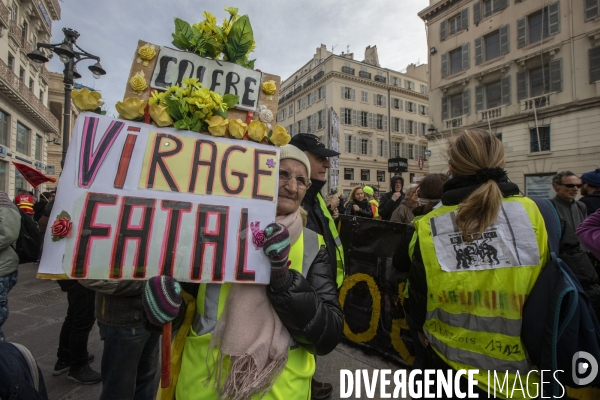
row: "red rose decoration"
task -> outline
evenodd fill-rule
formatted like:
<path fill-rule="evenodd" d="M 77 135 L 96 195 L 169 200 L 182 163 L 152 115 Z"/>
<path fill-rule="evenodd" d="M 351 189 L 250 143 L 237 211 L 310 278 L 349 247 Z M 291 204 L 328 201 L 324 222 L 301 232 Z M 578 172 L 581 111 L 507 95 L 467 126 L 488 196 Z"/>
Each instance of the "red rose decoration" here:
<path fill-rule="evenodd" d="M 63 217 L 55 220 L 51 228 L 52 235 L 58 238 L 69 237 L 71 232 L 72 227 L 72 223 L 67 217 Z"/>
<path fill-rule="evenodd" d="M 264 231 L 260 230 L 262 231 L 257 231 L 253 232 L 253 243 L 256 249 L 261 248 L 264 246 L 265 236 Z"/>

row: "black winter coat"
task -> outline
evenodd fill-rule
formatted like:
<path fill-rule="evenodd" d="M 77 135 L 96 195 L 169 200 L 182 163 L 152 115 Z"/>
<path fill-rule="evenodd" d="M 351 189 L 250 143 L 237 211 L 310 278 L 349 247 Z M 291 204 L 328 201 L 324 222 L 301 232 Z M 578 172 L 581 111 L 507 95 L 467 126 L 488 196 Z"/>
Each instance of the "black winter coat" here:
<path fill-rule="evenodd" d="M 597 191 L 592 194 L 587 195 L 579 199 L 579 201 L 585 204 L 587 209 L 587 215 L 589 216 L 595 212 L 596 210 L 600 209 L 600 191 Z"/>
<path fill-rule="evenodd" d="M 333 351 L 341 339 L 343 330 L 343 319 L 341 307 L 337 298 L 337 291 L 335 269 L 329 264 L 327 251 L 322 247 L 315 258 L 305 278 L 298 272 L 292 269 L 290 278 L 286 286 L 276 291 L 269 288 L 266 293 L 274 309 L 293 339 L 301 346 L 312 354 L 320 356 L 325 355 Z"/>
<path fill-rule="evenodd" d="M 399 179 L 402 183 L 402 186 L 404 186 L 404 180 L 399 174 L 391 178 L 391 191 L 381 194 L 379 200 L 379 214 L 383 220 L 389 221 L 392 215 L 396 208 L 400 205 L 402 201 L 405 197 L 403 193 L 396 201 L 391 200 L 394 193 L 395 182 Z"/>
<path fill-rule="evenodd" d="M 353 200 L 348 202 L 345 208 L 344 215 L 349 215 L 358 216 L 366 218 L 373 218 L 373 214 L 370 203 L 366 200 L 360 201 Z M 358 211 L 354 211 L 353 206 L 356 204 L 360 209 Z"/>

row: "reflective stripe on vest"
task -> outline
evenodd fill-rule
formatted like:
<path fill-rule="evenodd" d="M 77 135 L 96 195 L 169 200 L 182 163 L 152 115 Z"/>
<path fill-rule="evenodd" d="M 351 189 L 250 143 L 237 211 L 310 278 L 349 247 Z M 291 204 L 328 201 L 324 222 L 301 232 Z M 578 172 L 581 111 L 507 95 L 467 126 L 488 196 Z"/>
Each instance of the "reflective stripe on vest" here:
<path fill-rule="evenodd" d="M 319 191 L 317 197 L 321 210 L 328 222 L 328 227 L 331 234 L 334 240 L 336 247 L 336 255 L 337 267 L 336 282 L 338 289 L 342 285 L 345 274 L 345 268 L 344 253 L 341 241 L 339 237 L 339 234 L 334 221 L 330 214 L 326 204 Z"/>
<path fill-rule="evenodd" d="M 433 348 L 448 365 L 455 369 L 479 369 L 479 374 L 474 375 L 482 389 L 487 390 L 488 371 L 495 371 L 501 383 L 507 375 L 511 389 L 518 373 L 530 372 L 531 365 L 520 337 L 521 331 L 522 307 L 543 267 L 550 258 L 544 221 L 536 205 L 530 199 L 514 196 L 503 200 L 498 222 L 485 231 L 482 240 L 464 244 L 453 219 L 458 206 L 441 206 L 414 222 L 424 266 L 427 283 L 427 314 L 423 329 Z M 529 379 L 530 393 L 535 393 L 536 379 Z M 506 396 L 506 390 L 502 390 L 501 398 Z M 414 247 L 414 236 L 410 247 Z"/>
<path fill-rule="evenodd" d="M 372 205 L 371 207 L 373 212 L 373 218 L 378 219 L 379 219 L 379 214 L 378 210 L 379 204 L 377 200 L 373 199 L 369 200 L 369 203 L 373 204 Z"/>
<path fill-rule="evenodd" d="M 198 336 L 206 334 L 213 331 L 223 310 L 230 287 L 231 283 L 221 284 L 211 284 L 200 284 L 199 290 L 196 301 L 196 312 L 192 324 L 193 330 Z M 305 278 L 309 270 L 321 247 L 325 245 L 323 237 L 311 230 L 304 228 L 299 238 L 291 247 L 289 257 L 290 262 L 291 260 L 290 268 L 300 272 Z"/>

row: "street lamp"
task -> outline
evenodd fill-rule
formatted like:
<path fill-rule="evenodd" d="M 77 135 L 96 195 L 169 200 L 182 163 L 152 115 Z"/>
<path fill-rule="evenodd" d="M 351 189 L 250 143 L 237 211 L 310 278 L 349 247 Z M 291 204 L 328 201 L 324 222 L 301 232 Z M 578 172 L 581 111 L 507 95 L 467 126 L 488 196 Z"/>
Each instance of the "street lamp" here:
<path fill-rule="evenodd" d="M 63 72 L 64 92 L 63 119 L 63 146 L 61 164 L 63 168 L 69 144 L 69 137 L 71 110 L 71 91 L 73 86 L 74 80 L 81 78 L 81 74 L 76 70 L 76 64 L 84 60 L 94 60 L 97 62 L 87 68 L 93 73 L 94 78 L 97 79 L 101 76 L 106 74 L 100 63 L 100 57 L 91 54 L 80 48 L 76 43 L 76 41 L 80 35 L 77 31 L 69 28 L 62 28 L 65 37 L 62 43 L 56 44 L 37 43 L 37 48 L 27 55 L 30 60 L 39 67 L 50 60 L 39 48 L 49 49 L 58 55 L 61 62 L 65 63 L 65 68 Z"/>

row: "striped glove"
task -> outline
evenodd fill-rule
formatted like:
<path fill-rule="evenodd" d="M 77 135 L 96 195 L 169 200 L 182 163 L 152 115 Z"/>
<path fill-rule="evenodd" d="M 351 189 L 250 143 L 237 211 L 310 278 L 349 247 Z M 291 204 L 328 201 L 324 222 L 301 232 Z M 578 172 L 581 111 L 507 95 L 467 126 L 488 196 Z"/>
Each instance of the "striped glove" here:
<path fill-rule="evenodd" d="M 177 317 L 182 300 L 181 293 L 181 288 L 178 282 L 173 278 L 166 276 L 157 276 L 149 279 L 145 287 L 142 298 L 143 305 L 148 321 L 152 324 L 158 326 L 162 326 L 170 322 Z"/>
<path fill-rule="evenodd" d="M 277 223 L 272 223 L 264 229 L 265 237 L 263 248 L 264 253 L 269 257 L 271 264 L 271 273 L 270 286 L 276 290 L 285 286 L 289 279 L 289 264 L 288 258 L 290 251 L 290 246 L 289 233 L 286 227 Z"/>

